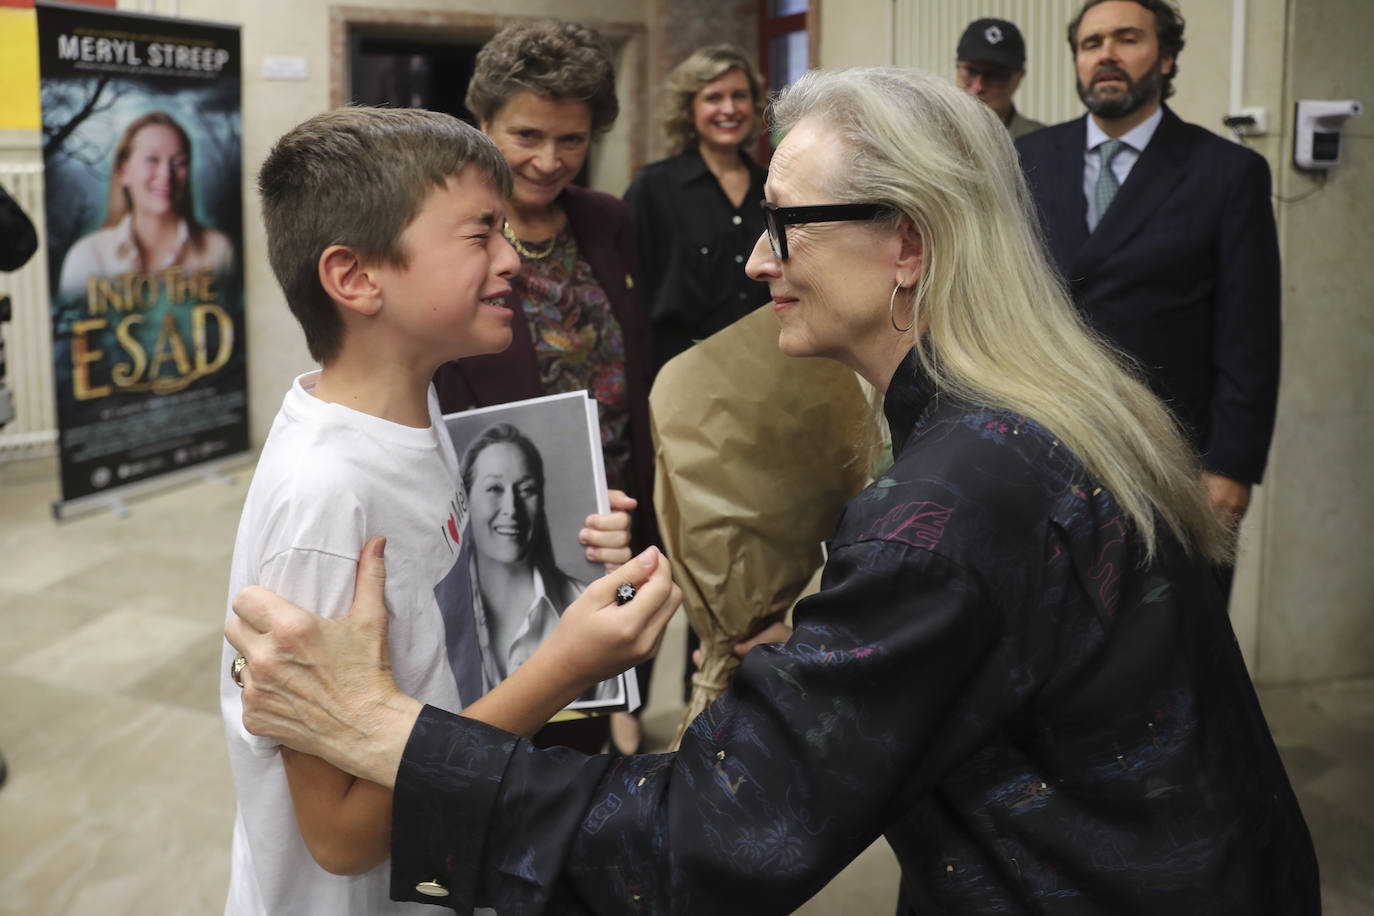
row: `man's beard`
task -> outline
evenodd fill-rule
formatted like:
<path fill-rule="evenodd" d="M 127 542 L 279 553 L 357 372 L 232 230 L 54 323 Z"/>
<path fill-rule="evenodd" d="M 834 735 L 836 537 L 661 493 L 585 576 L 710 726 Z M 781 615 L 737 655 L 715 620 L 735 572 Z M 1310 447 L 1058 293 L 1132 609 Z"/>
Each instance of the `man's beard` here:
<path fill-rule="evenodd" d="M 1102 118 L 1113 119 L 1125 117 L 1135 112 L 1149 102 L 1161 96 L 1163 83 L 1161 58 L 1157 57 L 1154 63 L 1137 83 L 1120 67 L 1108 66 L 1100 68 L 1094 74 L 1094 78 L 1105 72 L 1111 72 L 1125 80 L 1125 93 L 1105 98 L 1094 95 L 1080 80 L 1077 88 L 1081 99 L 1090 112 Z"/>

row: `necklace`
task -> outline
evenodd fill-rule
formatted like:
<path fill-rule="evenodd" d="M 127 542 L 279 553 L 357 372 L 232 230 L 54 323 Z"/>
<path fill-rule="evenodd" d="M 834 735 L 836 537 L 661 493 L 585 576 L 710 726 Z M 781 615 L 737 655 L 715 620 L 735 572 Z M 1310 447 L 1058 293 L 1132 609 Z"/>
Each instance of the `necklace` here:
<path fill-rule="evenodd" d="M 522 257 L 532 260 L 541 260 L 547 257 L 553 252 L 557 238 L 557 234 L 547 242 L 542 250 L 529 247 L 516 237 L 507 220 L 503 224 L 503 235 Z"/>

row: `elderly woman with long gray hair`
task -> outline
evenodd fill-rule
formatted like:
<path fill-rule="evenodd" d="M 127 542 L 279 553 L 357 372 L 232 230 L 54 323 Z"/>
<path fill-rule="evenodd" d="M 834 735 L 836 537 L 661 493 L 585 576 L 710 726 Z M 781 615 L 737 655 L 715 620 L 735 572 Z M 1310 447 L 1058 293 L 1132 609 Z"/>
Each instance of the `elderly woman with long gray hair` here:
<path fill-rule="evenodd" d="M 1233 549 L 1199 482 L 1196 460 L 1169 414 L 1121 358 L 1086 330 L 1046 260 L 1012 144 L 994 114 L 946 81 L 908 70 L 810 72 L 775 102 L 774 126 L 786 132 L 767 178 L 767 230 L 750 257 L 750 274 L 770 284 L 786 354 L 829 357 L 852 367 L 882 393 L 895 463 L 845 508 L 831 541 L 820 591 L 797 605 L 791 639 L 751 650 L 726 693 L 691 725 L 677 753 L 612 760 L 533 751 L 525 741 L 469 718 L 448 715 L 401 697 L 374 665 L 354 664 L 341 675 L 318 656 L 322 643 L 371 647 L 376 640 L 258 592 L 241 595 L 228 637 L 250 659 L 245 724 L 395 789 L 392 895 L 422 900 L 421 883 L 460 911 L 475 903 L 508 912 L 785 913 L 797 908 L 881 834 L 902 864 L 902 913 L 1319 913 L 1317 870 L 1310 837 L 1252 688 L 1210 566 Z M 375 603 L 364 595 L 355 612 L 375 622 Z"/>

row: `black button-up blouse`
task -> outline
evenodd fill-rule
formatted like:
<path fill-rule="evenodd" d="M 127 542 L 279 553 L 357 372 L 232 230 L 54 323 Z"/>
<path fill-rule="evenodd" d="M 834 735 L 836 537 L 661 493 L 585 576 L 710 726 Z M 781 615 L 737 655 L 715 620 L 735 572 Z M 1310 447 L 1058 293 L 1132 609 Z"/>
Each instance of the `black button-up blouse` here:
<path fill-rule="evenodd" d="M 695 147 L 674 156 L 647 166 L 638 172 L 624 196 L 634 218 L 641 296 L 647 311 L 651 358 L 655 373 L 667 360 L 769 301 L 767 285 L 750 279 L 745 275 L 745 265 L 764 228 L 762 209 L 766 170 L 742 153 L 741 159 L 750 172 L 750 187 L 741 205 L 735 208 Z"/>

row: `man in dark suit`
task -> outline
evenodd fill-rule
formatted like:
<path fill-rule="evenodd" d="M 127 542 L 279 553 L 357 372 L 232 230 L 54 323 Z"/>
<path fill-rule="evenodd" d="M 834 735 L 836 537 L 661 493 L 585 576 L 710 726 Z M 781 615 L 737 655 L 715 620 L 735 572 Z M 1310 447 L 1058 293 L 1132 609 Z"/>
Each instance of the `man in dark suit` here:
<path fill-rule="evenodd" d="M 1261 479 L 1273 431 L 1280 362 L 1279 258 L 1268 165 L 1260 155 L 1179 119 L 1162 101 L 1170 95 L 1183 40 L 1183 19 L 1167 0 L 1088 0 L 1067 31 L 1076 64 L 1079 93 L 1089 113 L 1085 117 L 1041 130 L 1016 141 L 1050 250 L 1087 321 L 1141 364 L 1153 388 L 1184 423 L 1203 458 L 1205 480 L 1216 510 L 1237 523 L 1249 504 L 1251 486 Z"/>

